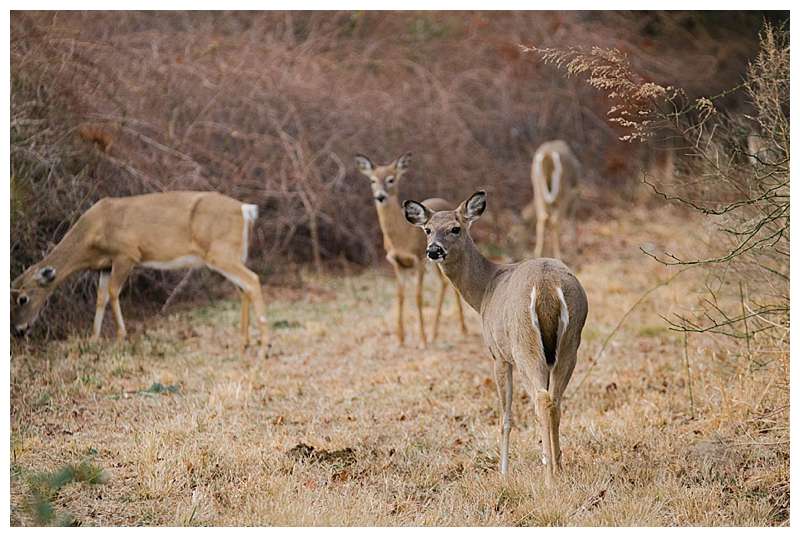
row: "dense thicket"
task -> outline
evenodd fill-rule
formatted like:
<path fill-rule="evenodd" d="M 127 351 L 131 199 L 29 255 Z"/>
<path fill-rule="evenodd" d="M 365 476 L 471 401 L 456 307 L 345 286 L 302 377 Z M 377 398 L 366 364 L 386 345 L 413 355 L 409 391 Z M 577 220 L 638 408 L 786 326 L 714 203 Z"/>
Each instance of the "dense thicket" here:
<path fill-rule="evenodd" d="M 267 280 L 277 267 L 340 258 L 365 265 L 382 258 L 380 237 L 367 185 L 352 167 L 352 155 L 359 151 L 385 162 L 408 150 L 414 152 L 414 163 L 402 190 L 408 197 L 436 195 L 460 199 L 479 186 L 489 189 L 496 205 L 518 213 L 530 200 L 529 158 L 538 143 L 556 137 L 569 140 L 585 165 L 586 182 L 606 186 L 604 201 L 614 202 L 637 179 L 648 154 L 619 141 L 620 128 L 607 120 L 607 96 L 577 80 L 566 79 L 534 55 L 522 53 L 518 44 L 546 47 L 591 46 L 615 47 L 627 54 L 637 73 L 658 83 L 683 87 L 689 96 L 715 93 L 739 83 L 758 48 L 758 31 L 765 13 L 608 13 L 562 12 L 486 13 L 385 12 L 223 13 L 183 12 L 46 13 L 14 12 L 11 18 L 11 278 L 55 244 L 80 214 L 99 198 L 173 189 L 215 189 L 261 207 L 251 263 Z M 94 282 L 85 277 L 73 279 L 47 315 L 59 312 L 69 322 L 74 308 L 89 309 Z M 143 271 L 131 287 L 157 305 L 168 296 L 181 275 L 161 275 Z M 723 106 L 745 110 L 749 104 L 732 99 Z"/>

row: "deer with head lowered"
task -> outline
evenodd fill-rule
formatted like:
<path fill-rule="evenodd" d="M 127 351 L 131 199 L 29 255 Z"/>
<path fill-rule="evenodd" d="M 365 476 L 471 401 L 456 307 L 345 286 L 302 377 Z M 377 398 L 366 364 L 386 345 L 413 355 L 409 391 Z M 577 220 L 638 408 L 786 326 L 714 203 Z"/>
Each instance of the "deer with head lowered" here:
<path fill-rule="evenodd" d="M 260 332 L 259 355 L 263 356 L 269 346 L 266 311 L 258 276 L 246 267 L 249 239 L 259 208 L 214 192 L 166 192 L 119 198 L 104 198 L 96 203 L 81 216 L 64 237 L 43 260 L 30 267 L 12 282 L 12 301 L 11 312 L 12 330 L 17 335 L 23 335 L 29 330 L 49 296 L 69 275 L 82 270 L 100 271 L 92 337 L 96 340 L 100 335 L 106 307 L 110 300 L 119 340 L 126 338 L 126 329 L 119 302 L 120 291 L 132 269 L 139 266 L 165 270 L 200 266 L 204 265 L 221 274 L 239 289 L 241 300 L 241 332 L 244 348 L 249 344 L 249 309 L 252 302 Z"/>
<path fill-rule="evenodd" d="M 453 210 L 435 212 L 423 203 L 408 201 L 404 202 L 405 217 L 409 222 L 422 228 L 427 236 L 426 256 L 436 263 L 465 299 L 481 316 L 484 340 L 494 361 L 494 374 L 502 411 L 500 471 L 504 474 L 508 472 L 509 438 L 512 422 L 512 378 L 515 370 L 534 403 L 539 423 L 548 481 L 561 470 L 561 454 L 559 437 L 560 401 L 574 369 L 588 308 L 585 291 L 573 273 L 559 259 L 539 258 L 514 264 L 495 264 L 481 254 L 469 234 L 469 228 L 486 209 L 486 193 L 480 190 Z"/>
<path fill-rule="evenodd" d="M 416 304 L 418 312 L 420 344 L 423 348 L 427 345 L 423 315 L 423 283 L 426 265 L 425 250 L 425 235 L 406 222 L 398 196 L 399 182 L 410 166 L 411 154 L 406 153 L 394 161 L 382 166 L 377 166 L 366 156 L 359 154 L 355 157 L 356 168 L 370 180 L 387 258 L 394 269 L 397 283 L 397 336 L 402 346 L 405 334 L 403 316 L 404 290 L 404 281 L 407 274 L 416 272 Z M 437 337 L 444 297 L 448 284 L 447 280 L 438 269 L 441 282 L 433 328 L 433 340 Z M 440 198 L 432 198 L 425 201 L 432 207 L 441 210 L 453 208 L 450 203 Z M 460 297 L 456 291 L 456 302 L 462 334 L 467 334 Z"/>
<path fill-rule="evenodd" d="M 555 140 L 542 143 L 534 154 L 531 166 L 531 178 L 535 199 L 523 210 L 523 216 L 527 221 L 536 216 L 536 233 L 535 258 L 543 255 L 546 227 L 550 229 L 553 257 L 561 258 L 559 229 L 561 220 L 573 198 L 581 168 L 580 163 L 565 141 Z"/>

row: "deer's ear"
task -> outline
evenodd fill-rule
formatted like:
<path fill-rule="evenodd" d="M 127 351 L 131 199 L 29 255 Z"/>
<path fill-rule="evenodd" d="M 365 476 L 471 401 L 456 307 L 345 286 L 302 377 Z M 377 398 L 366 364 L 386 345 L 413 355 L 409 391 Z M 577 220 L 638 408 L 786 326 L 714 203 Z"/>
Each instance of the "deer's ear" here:
<path fill-rule="evenodd" d="M 394 161 L 394 166 L 397 171 L 404 172 L 410 167 L 412 154 L 410 152 L 406 152 L 406 153 L 397 158 L 395 162 Z"/>
<path fill-rule="evenodd" d="M 484 212 L 486 208 L 486 191 L 477 191 L 459 206 L 458 211 L 461 215 L 466 223 L 470 224 L 479 218 Z"/>
<path fill-rule="evenodd" d="M 428 221 L 432 213 L 430 210 L 420 203 L 412 200 L 406 200 L 403 204 L 405 217 L 408 222 L 417 226 L 424 226 Z"/>
<path fill-rule="evenodd" d="M 374 169 L 374 165 L 372 161 L 366 156 L 358 153 L 355 157 L 355 165 L 357 170 L 363 174 L 369 176 Z"/>
<path fill-rule="evenodd" d="M 45 286 L 50 284 L 55 279 L 56 273 L 56 269 L 50 266 L 46 266 L 38 270 L 35 277 L 36 282 L 41 286 Z"/>

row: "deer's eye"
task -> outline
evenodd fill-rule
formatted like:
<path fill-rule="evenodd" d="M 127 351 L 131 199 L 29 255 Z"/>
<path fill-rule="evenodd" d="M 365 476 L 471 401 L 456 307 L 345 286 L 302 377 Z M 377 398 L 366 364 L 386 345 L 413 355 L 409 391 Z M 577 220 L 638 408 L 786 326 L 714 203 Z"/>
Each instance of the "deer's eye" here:
<path fill-rule="evenodd" d="M 23 306 L 29 302 L 29 298 L 25 295 L 22 295 L 18 297 L 17 301 L 18 305 Z"/>
<path fill-rule="evenodd" d="M 395 180 L 395 177 L 393 176 L 389 176 L 388 178 L 387 176 L 386 182 L 389 186 L 390 185 L 394 184 Z"/>
<path fill-rule="evenodd" d="M 423 228 L 424 231 L 426 235 L 430 235 L 431 233 L 431 229 L 426 227 L 427 228 Z"/>
<path fill-rule="evenodd" d="M 460 234 L 461 230 L 462 229 L 458 226 L 454 226 L 450 231 L 452 234 L 456 235 Z"/>

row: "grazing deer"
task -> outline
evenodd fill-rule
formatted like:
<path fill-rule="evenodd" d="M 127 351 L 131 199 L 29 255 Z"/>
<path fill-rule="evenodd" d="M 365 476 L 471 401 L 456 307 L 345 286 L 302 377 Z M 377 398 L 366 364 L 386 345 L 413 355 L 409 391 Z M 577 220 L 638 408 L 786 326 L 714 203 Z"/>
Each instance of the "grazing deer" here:
<path fill-rule="evenodd" d="M 249 343 L 249 305 L 253 303 L 261 336 L 261 356 L 268 347 L 266 310 L 258 276 L 246 267 L 249 239 L 259 208 L 214 192 L 166 192 L 119 198 L 103 198 L 83 214 L 55 248 L 40 262 L 30 267 L 12 283 L 12 327 L 16 335 L 24 335 L 36 319 L 46 300 L 59 285 L 74 272 L 88 269 L 100 271 L 92 338 L 99 338 L 106 305 L 111 302 L 119 340 L 126 338 L 126 329 L 119 302 L 120 291 L 131 270 L 137 265 L 164 270 L 193 267 L 204 265 L 221 274 L 239 288 L 242 303 L 241 318 L 241 333 L 245 348 Z"/>
<path fill-rule="evenodd" d="M 523 212 L 523 216 L 529 220 L 534 214 L 536 218 L 536 236 L 535 257 L 541 257 L 544 249 L 545 227 L 549 224 L 554 258 L 561 258 L 559 230 L 560 221 L 573 198 L 581 168 L 580 163 L 567 144 L 561 140 L 547 141 L 538 147 L 534 155 L 531 168 L 531 178 L 534 194 L 534 200 Z"/>
<path fill-rule="evenodd" d="M 534 403 L 539 423 L 548 481 L 561 469 L 561 455 L 559 439 L 560 401 L 575 366 L 583 328 L 588 310 L 586 294 L 578 280 L 560 260 L 540 258 L 513 264 L 495 264 L 481 254 L 469 234 L 469 228 L 486 209 L 486 193 L 479 190 L 455 210 L 434 212 L 424 204 L 414 201 L 404 202 L 405 217 L 409 222 L 422 228 L 427 236 L 427 257 L 438 264 L 469 305 L 481 314 L 484 340 L 494 360 L 494 373 L 502 411 L 500 472 L 507 474 L 512 404 L 512 377 L 515 368 Z"/>
<path fill-rule="evenodd" d="M 419 323 L 420 343 L 423 348 L 427 345 L 423 316 L 423 283 L 426 265 L 425 252 L 425 236 L 405 221 L 398 197 L 398 188 L 400 180 L 410 165 L 411 153 L 406 153 L 387 165 L 377 166 L 366 156 L 359 154 L 355 157 L 356 168 L 370 180 L 387 258 L 394 269 L 397 282 L 397 336 L 401 345 L 404 343 L 404 330 L 403 311 L 405 274 L 416 272 L 417 277 L 416 290 L 416 301 Z M 442 306 L 448 283 L 441 271 L 437 270 L 441 283 L 437 304 L 433 330 L 433 340 L 437 338 Z M 437 210 L 445 210 L 453 207 L 450 203 L 440 198 L 431 198 L 425 202 Z M 460 296 L 455 290 L 457 307 L 462 335 L 467 333 Z"/>

